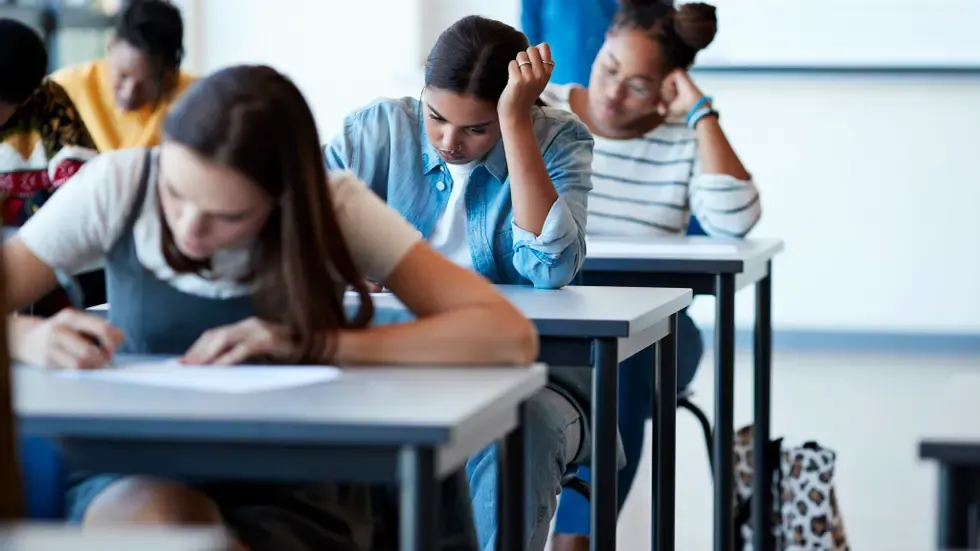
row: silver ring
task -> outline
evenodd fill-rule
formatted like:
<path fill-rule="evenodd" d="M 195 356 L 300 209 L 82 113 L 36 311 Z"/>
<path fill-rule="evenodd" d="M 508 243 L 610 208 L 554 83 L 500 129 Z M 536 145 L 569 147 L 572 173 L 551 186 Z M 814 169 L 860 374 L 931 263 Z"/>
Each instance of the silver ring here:
<path fill-rule="evenodd" d="M 530 65 L 533 64 L 529 61 L 525 61 L 523 62 L 519 62 L 518 68 L 522 67 L 526 65 Z"/>

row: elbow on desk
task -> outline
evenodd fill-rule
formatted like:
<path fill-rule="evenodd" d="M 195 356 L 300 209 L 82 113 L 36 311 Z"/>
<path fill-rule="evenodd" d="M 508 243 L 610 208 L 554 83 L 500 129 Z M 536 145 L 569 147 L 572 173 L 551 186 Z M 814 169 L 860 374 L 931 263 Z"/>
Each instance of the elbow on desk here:
<path fill-rule="evenodd" d="M 523 322 L 519 324 L 516 332 L 515 339 L 516 344 L 513 361 L 518 365 L 527 365 L 537 360 L 540 350 L 540 343 L 538 334 L 535 327 L 531 321 L 522 316 Z"/>
<path fill-rule="evenodd" d="M 501 355 L 495 360 L 512 365 L 526 365 L 535 361 L 538 356 L 540 347 L 538 334 L 534 324 L 509 302 L 505 301 L 497 307 L 491 317 L 495 320 L 494 327 L 485 327 L 486 334 L 495 336 L 494 348 Z"/>
<path fill-rule="evenodd" d="M 703 220 L 699 220 L 703 229 L 707 235 L 712 237 L 745 238 L 755 227 L 761 219 L 762 213 L 761 201 L 757 201 L 749 208 L 735 214 L 728 213 L 720 214 L 705 214 Z"/>
<path fill-rule="evenodd" d="M 539 258 L 540 253 L 536 254 L 532 251 L 522 252 L 534 256 L 529 263 L 518 262 L 515 256 L 515 266 L 520 274 L 530 282 L 535 289 L 559 289 L 568 285 L 574 280 L 584 260 L 584 255 L 575 250 L 567 249 L 560 254 L 546 259 Z"/>

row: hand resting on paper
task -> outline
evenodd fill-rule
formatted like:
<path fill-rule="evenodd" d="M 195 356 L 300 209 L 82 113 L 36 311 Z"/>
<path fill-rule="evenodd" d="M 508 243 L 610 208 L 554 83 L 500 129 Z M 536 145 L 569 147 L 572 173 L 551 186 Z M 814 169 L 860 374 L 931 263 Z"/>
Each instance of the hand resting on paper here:
<path fill-rule="evenodd" d="M 115 351 L 124 339 L 123 333 L 108 323 L 104 318 L 70 309 L 65 309 L 52 317 L 41 320 L 24 334 L 24 338 L 16 345 L 18 349 L 14 351 L 14 356 L 24 362 L 53 369 L 99 369 L 109 364 Z"/>
<path fill-rule="evenodd" d="M 292 355 L 294 345 L 287 328 L 253 317 L 235 324 L 216 328 L 205 332 L 180 359 L 181 363 L 193 365 L 237 365 L 255 357 L 286 358 Z"/>

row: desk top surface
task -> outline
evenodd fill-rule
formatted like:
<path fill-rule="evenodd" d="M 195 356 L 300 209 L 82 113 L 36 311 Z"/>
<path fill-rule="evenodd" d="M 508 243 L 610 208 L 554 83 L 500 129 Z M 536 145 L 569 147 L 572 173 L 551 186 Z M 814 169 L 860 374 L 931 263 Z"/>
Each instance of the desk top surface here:
<path fill-rule="evenodd" d="M 15 367 L 15 410 L 24 432 L 50 435 L 156 437 L 219 440 L 245 439 L 264 442 L 297 442 L 314 444 L 353 443 L 393 443 L 438 445 L 450 441 L 455 433 L 509 408 L 514 409 L 546 384 L 546 368 L 542 364 L 525 367 L 462 367 L 440 368 L 413 367 L 349 368 L 335 381 L 301 387 L 242 394 L 228 394 L 120 383 L 104 380 L 76 378 L 29 366 Z M 119 357 L 117 363 L 140 359 Z"/>
<path fill-rule="evenodd" d="M 13 525 L 0 528 L 0 548 L 4 551 L 45 551 L 49 550 L 96 551 L 223 551 L 227 548 L 227 540 L 220 530 L 202 529 L 124 529 L 108 531 L 90 531 L 82 532 L 80 528 L 62 525 L 26 523 Z"/>
<path fill-rule="evenodd" d="M 980 415 L 980 374 L 970 371 L 952 374 L 945 383 L 937 401 L 924 414 L 930 417 L 930 429 L 922 434 L 920 441 L 919 454 L 921 458 L 938 460 L 943 463 L 967 465 L 980 467 L 980 427 L 976 422 Z"/>
<path fill-rule="evenodd" d="M 588 256 L 583 270 L 611 270 L 616 271 L 629 270 L 659 272 L 737 273 L 744 271 L 746 265 L 769 261 L 784 249 L 783 241 L 775 239 L 725 239 L 691 236 L 692 237 L 632 238 L 591 237 L 587 241 Z"/>
<path fill-rule="evenodd" d="M 690 305 L 693 295 L 689 289 L 571 286 L 555 290 L 536 289 L 525 286 L 500 285 L 496 288 L 527 317 L 534 322 L 540 335 L 544 337 L 592 338 L 605 337 L 628 337 L 666 319 Z M 372 296 L 378 309 L 403 309 L 404 305 L 389 293 L 377 293 Z M 356 296 L 348 293 L 346 300 L 356 302 Z"/>

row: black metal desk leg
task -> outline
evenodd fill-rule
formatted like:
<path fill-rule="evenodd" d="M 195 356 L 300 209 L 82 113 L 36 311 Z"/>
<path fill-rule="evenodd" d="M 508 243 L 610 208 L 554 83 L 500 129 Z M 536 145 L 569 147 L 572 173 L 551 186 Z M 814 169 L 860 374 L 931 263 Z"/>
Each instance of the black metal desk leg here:
<path fill-rule="evenodd" d="M 734 366 L 735 343 L 734 339 L 735 309 L 735 278 L 733 274 L 723 274 L 716 277 L 715 373 L 716 378 L 715 399 L 714 465 L 715 469 L 714 500 L 714 551 L 731 551 L 734 545 L 733 462 L 733 446 Z"/>
<path fill-rule="evenodd" d="M 590 541 L 590 551 L 613 551 L 616 546 L 616 525 L 618 513 L 617 476 L 618 390 L 618 342 L 614 339 L 595 339 L 593 357 L 592 460 L 591 519 L 592 534 Z"/>
<path fill-rule="evenodd" d="M 752 518 L 753 526 L 753 549 L 760 551 L 771 551 L 775 549 L 775 542 L 772 536 L 773 497 L 772 492 L 772 478 L 760 475 L 769 472 L 774 466 L 769 464 L 768 454 L 763 453 L 770 439 L 771 407 L 771 370 L 772 340 L 771 309 L 771 262 L 767 267 L 767 276 L 756 284 L 756 319 L 754 334 L 754 432 L 753 449 L 757 451 L 753 454 L 755 475 L 753 482 Z"/>
<path fill-rule="evenodd" d="M 653 391 L 654 401 L 653 407 L 654 431 L 653 442 L 654 450 L 652 512 L 651 524 L 652 530 L 652 549 L 656 551 L 673 550 L 675 529 L 676 425 L 677 393 L 677 314 L 670 317 L 670 334 L 657 343 L 657 368 Z"/>
<path fill-rule="evenodd" d="M 954 465 L 940 464 L 939 477 L 939 495 L 938 508 L 939 512 L 937 549 L 941 550 L 970 548 L 971 540 L 970 533 L 971 481 L 966 468 Z"/>
<path fill-rule="evenodd" d="M 400 451 L 399 462 L 400 502 L 399 507 L 399 551 L 431 551 L 436 549 L 438 529 L 438 515 L 439 505 L 438 501 L 439 483 L 436 476 L 435 455 L 433 449 L 405 447 Z"/>
<path fill-rule="evenodd" d="M 496 545 L 497 551 L 523 550 L 526 546 L 525 523 L 525 471 L 525 405 L 520 405 L 518 425 L 514 430 L 498 443 L 498 537 Z"/>

